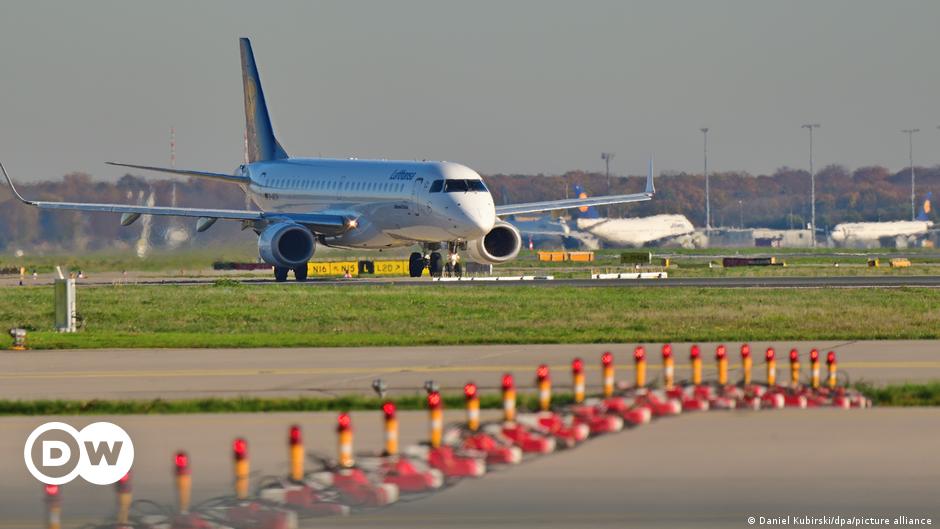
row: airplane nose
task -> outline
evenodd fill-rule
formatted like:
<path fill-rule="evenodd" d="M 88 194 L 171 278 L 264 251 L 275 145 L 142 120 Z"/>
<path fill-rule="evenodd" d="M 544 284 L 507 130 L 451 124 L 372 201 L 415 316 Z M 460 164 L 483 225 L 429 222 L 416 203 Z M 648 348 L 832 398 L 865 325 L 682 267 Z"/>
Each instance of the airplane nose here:
<path fill-rule="evenodd" d="M 491 231 L 495 223 L 495 209 L 491 204 L 473 203 L 462 205 L 461 212 L 464 218 L 463 220 L 464 228 L 460 236 L 470 240 L 477 239 L 482 237 Z"/>

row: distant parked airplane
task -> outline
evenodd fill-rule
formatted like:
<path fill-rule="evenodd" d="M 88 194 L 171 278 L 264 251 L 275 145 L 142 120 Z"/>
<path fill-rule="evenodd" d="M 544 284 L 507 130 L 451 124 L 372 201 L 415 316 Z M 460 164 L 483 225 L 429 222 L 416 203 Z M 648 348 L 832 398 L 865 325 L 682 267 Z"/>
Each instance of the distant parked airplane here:
<path fill-rule="evenodd" d="M 602 247 L 615 248 L 671 245 L 694 246 L 694 238 L 695 228 L 684 215 L 674 214 L 662 214 L 645 217 L 619 218 L 601 218 L 595 206 L 579 208 L 572 213 L 570 220 L 541 216 L 537 218 L 514 218 L 509 220 L 521 233 L 524 239 L 533 241 L 534 246 L 577 248 L 592 250 Z M 581 185 L 575 185 L 573 189 L 576 196 L 582 199 L 589 197 Z"/>
<path fill-rule="evenodd" d="M 928 192 L 924 198 L 921 209 L 915 220 L 909 221 L 902 220 L 894 221 L 872 222 L 841 223 L 834 226 L 830 234 L 831 239 L 836 245 L 851 247 L 879 247 L 884 245 L 895 246 L 908 246 L 928 236 L 934 225 L 930 220 L 932 192 Z"/>
<path fill-rule="evenodd" d="M 240 43 L 249 160 L 230 174 L 108 162 L 113 165 L 231 182 L 242 187 L 260 211 L 87 203 L 28 201 L 17 192 L 4 167 L 0 168 L 19 201 L 39 208 L 122 213 L 121 225 L 130 225 L 142 215 L 167 215 L 197 218 L 196 229 L 202 233 L 220 219 L 240 221 L 257 233 L 260 258 L 273 266 L 276 281 L 285 281 L 291 269 L 299 282 L 306 279 L 307 265 L 318 243 L 332 247 L 379 249 L 419 244 L 431 257 L 425 260 L 423 251 L 410 254 L 410 276 L 418 277 L 427 265 L 432 275 L 441 275 L 444 262 L 439 250 L 444 246 L 451 252 L 465 249 L 473 261 L 494 264 L 515 259 L 523 243 L 519 231 L 499 217 L 513 214 L 650 200 L 654 194 L 652 163 L 643 193 L 497 206 L 478 172 L 458 163 L 442 162 L 307 158 L 290 158 L 274 135 L 251 45 L 246 37 Z"/>

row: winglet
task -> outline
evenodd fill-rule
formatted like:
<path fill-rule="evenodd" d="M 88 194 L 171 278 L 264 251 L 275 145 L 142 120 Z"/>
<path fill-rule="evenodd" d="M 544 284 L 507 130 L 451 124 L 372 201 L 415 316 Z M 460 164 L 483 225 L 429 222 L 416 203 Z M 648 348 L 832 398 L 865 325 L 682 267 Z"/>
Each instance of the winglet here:
<path fill-rule="evenodd" d="M 1 161 L 0 163 L 0 170 L 3 174 L 15 197 L 20 201 L 26 204 L 33 205 L 35 204 L 32 201 L 26 200 L 23 196 L 19 194 L 18 190 L 16 189 L 12 180 L 6 171 Z"/>
<path fill-rule="evenodd" d="M 645 193 L 651 195 L 651 196 L 655 194 L 654 179 L 654 161 L 652 153 L 649 159 L 648 172 L 646 184 Z"/>

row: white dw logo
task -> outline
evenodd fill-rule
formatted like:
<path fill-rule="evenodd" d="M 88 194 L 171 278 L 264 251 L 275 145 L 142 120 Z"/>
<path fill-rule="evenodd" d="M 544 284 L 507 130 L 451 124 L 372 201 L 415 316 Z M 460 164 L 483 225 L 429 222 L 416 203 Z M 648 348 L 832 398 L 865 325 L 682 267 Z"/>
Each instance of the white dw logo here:
<path fill-rule="evenodd" d="M 134 457 L 134 447 L 129 435 L 119 426 L 106 422 L 91 423 L 80 431 L 65 423 L 50 422 L 41 425 L 31 432 L 24 447 L 24 461 L 29 472 L 40 482 L 50 485 L 61 485 L 72 481 L 78 476 L 93 484 L 106 485 L 115 483 L 130 471 Z"/>

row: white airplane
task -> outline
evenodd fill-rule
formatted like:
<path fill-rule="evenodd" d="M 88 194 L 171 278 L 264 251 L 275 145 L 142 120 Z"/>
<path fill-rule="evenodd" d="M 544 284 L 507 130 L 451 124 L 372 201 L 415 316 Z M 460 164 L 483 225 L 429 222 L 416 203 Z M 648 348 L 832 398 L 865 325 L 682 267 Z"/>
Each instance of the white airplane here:
<path fill-rule="evenodd" d="M 37 208 L 122 213 L 121 225 L 130 225 L 142 215 L 165 215 L 197 218 L 196 229 L 202 233 L 220 219 L 241 221 L 243 228 L 251 228 L 259 235 L 258 246 L 261 258 L 273 266 L 276 281 L 285 281 L 291 269 L 298 281 L 306 280 L 307 266 L 318 244 L 342 248 L 379 249 L 418 245 L 431 256 L 427 261 L 421 251 L 410 256 L 410 276 L 419 277 L 426 265 L 435 277 L 443 270 L 442 244 L 452 253 L 464 249 L 473 261 L 496 264 L 515 259 L 523 243 L 517 229 L 499 217 L 513 214 L 650 200 L 654 194 L 651 162 L 644 193 L 497 206 L 478 172 L 458 163 L 442 162 L 307 158 L 290 158 L 275 137 L 249 39 L 240 38 L 240 46 L 247 133 L 248 163 L 241 165 L 231 174 L 107 162 L 112 165 L 218 180 L 240 185 L 257 207 L 259 211 L 90 203 L 28 201 L 17 192 L 2 163 L 0 168 L 18 200 Z"/>

